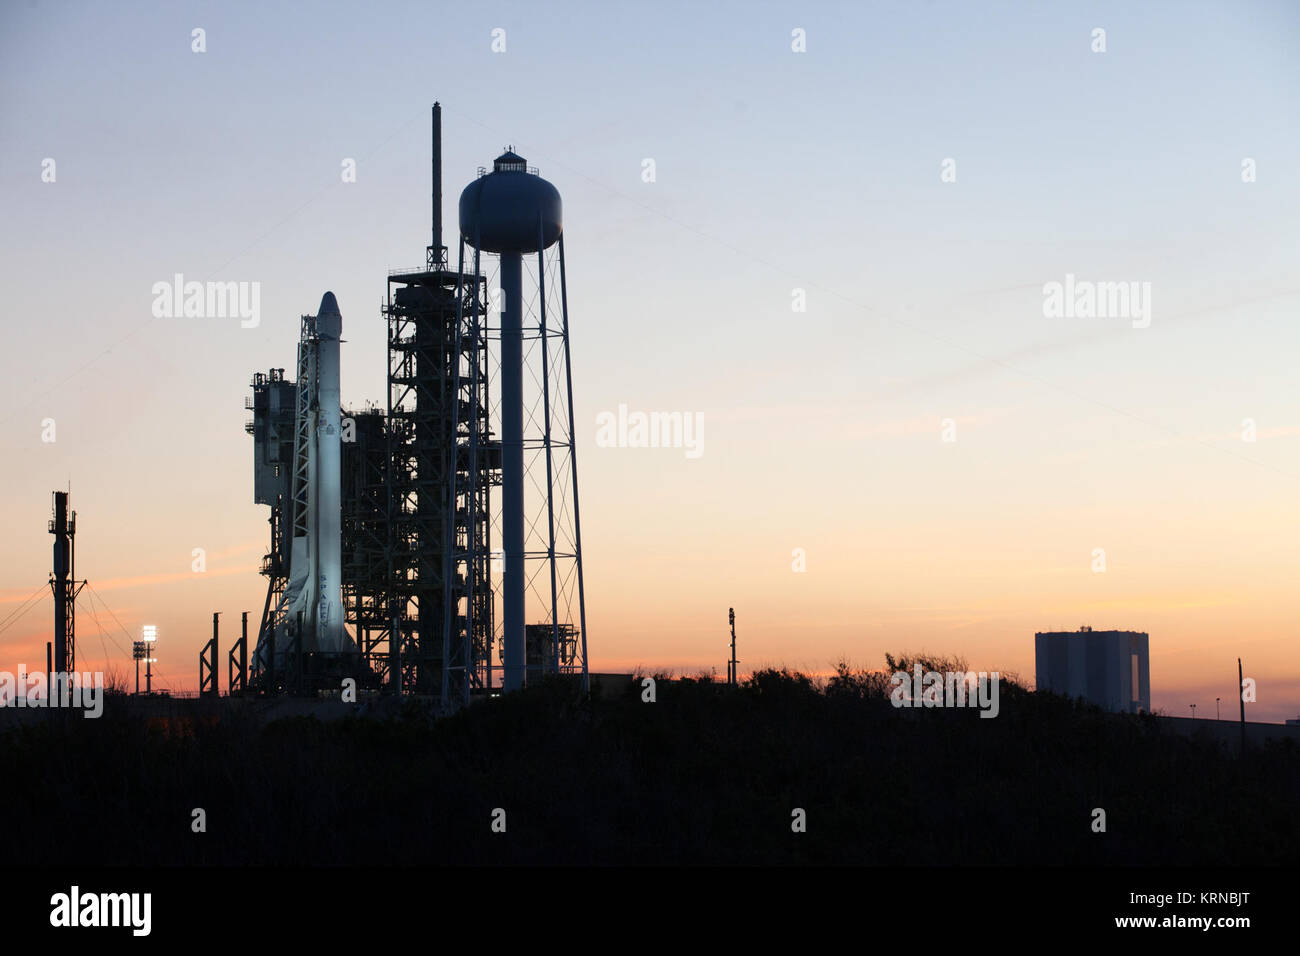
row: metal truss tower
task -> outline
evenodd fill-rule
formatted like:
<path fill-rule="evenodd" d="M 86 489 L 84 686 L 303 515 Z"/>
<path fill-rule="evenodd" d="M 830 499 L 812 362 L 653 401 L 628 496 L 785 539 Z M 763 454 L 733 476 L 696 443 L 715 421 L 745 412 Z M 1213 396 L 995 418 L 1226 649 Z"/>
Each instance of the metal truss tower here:
<path fill-rule="evenodd" d="M 380 686 L 388 685 L 388 656 L 386 652 L 390 622 L 388 607 L 388 542 L 386 530 L 388 499 L 387 479 L 390 448 L 385 410 L 380 407 L 346 413 L 342 465 L 342 522 L 343 592 L 345 621 L 352 629 L 362 658 Z"/>
<path fill-rule="evenodd" d="M 272 368 L 266 373 L 255 373 L 252 382 L 252 395 L 245 400 L 245 408 L 253 413 L 253 418 L 246 422 L 245 431 L 254 438 L 254 501 L 270 506 L 270 549 L 263 557 L 260 571 L 268 580 L 267 593 L 255 644 L 254 669 L 261 672 L 265 665 L 261 656 L 271 645 L 284 591 L 288 583 L 291 542 L 290 526 L 286 521 L 290 496 L 290 477 L 293 468 L 297 393 L 296 383 L 284 379 L 284 368 Z"/>
<path fill-rule="evenodd" d="M 374 651 L 387 654 L 390 686 L 401 691 L 437 696 L 446 709 L 467 703 L 473 690 L 489 686 L 490 606 L 467 651 L 464 639 L 443 639 L 456 624 L 449 610 L 464 593 L 491 595 L 488 561 L 476 562 L 469 577 L 449 572 L 455 555 L 466 549 L 486 554 L 490 547 L 489 493 L 501 465 L 487 428 L 487 372 L 483 336 L 466 334 L 461 318 L 482 311 L 484 282 L 447 269 L 441 240 L 440 106 L 433 109 L 433 230 L 424 270 L 398 270 L 389 275 L 385 314 L 388 326 L 388 417 L 390 446 L 386 532 L 388 536 L 389 630 L 385 646 Z M 469 498 L 457 488 L 483 489 Z"/>
<path fill-rule="evenodd" d="M 447 598 L 462 586 L 447 576 L 447 560 L 456 540 L 465 536 L 488 548 L 486 520 L 471 529 L 464 524 L 469 516 L 449 507 L 458 471 L 465 485 L 470 467 L 482 472 L 475 484 L 491 485 L 492 455 L 484 453 L 475 460 L 457 453 L 457 432 L 473 432 L 479 445 L 490 442 L 481 427 L 472 427 L 469 407 L 485 408 L 486 372 L 477 345 L 459 333 L 460 295 L 475 296 L 475 284 L 441 267 L 428 272 L 396 272 L 389 277 L 389 296 L 384 311 L 388 321 L 391 464 L 388 518 L 391 561 L 390 630 L 400 635 L 396 644 L 389 638 L 390 676 L 401 671 L 401 690 L 443 697 L 446 681 L 443 671 L 457 655 L 444 646 Z M 479 387 L 460 380 L 462 370 L 479 368 Z M 464 700 L 469 690 L 463 687 L 456 696 Z"/>
<path fill-rule="evenodd" d="M 85 582 L 77 583 L 75 579 L 75 546 L 76 512 L 69 512 L 69 493 L 55 491 L 53 495 L 53 516 L 48 525 L 49 533 L 55 536 L 53 548 L 53 567 L 49 583 L 53 594 L 55 623 L 54 630 L 53 669 L 56 674 L 68 674 L 76 670 L 75 605 L 76 598 Z"/>

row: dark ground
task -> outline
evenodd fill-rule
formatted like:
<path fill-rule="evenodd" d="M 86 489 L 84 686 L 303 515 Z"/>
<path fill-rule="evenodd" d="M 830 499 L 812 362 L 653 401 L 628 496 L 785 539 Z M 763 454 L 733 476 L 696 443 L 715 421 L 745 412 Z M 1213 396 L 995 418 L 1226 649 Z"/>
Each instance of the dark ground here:
<path fill-rule="evenodd" d="M 538 686 L 434 723 L 415 710 L 398 719 L 282 720 L 262 726 L 238 713 L 180 734 L 108 706 L 98 721 L 74 717 L 0 734 L 0 811 L 7 826 L 0 863 L 156 864 L 793 863 L 902 864 L 1293 864 L 1300 856 L 1300 748 L 1288 740 L 1238 753 L 1214 742 L 1163 732 L 1154 717 L 1110 714 L 1003 682 L 998 718 L 981 720 L 976 709 L 895 710 L 879 676 L 845 671 L 822 689 L 803 676 L 767 671 L 734 689 L 705 680 L 658 680 L 656 703 L 643 703 L 639 683 L 620 696 L 579 703 L 565 685 Z M 807 833 L 791 832 L 792 809 L 806 810 Z M 494 807 L 506 810 L 506 833 L 490 830 Z M 1107 833 L 1092 832 L 1092 810 L 1106 810 Z M 191 812 L 205 809 L 207 832 L 192 833 Z"/>

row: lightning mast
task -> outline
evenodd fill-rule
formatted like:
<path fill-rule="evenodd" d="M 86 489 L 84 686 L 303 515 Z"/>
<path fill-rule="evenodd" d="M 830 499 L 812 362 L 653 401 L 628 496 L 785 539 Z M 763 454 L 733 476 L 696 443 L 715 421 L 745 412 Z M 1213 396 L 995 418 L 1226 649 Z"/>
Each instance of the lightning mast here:
<path fill-rule="evenodd" d="M 85 583 L 75 581 L 75 537 L 76 511 L 69 512 L 69 492 L 54 491 L 53 516 L 49 523 L 49 533 L 55 536 L 53 548 L 53 567 L 49 583 L 54 597 L 55 631 L 53 668 L 55 674 L 69 674 L 76 669 L 75 600 Z"/>

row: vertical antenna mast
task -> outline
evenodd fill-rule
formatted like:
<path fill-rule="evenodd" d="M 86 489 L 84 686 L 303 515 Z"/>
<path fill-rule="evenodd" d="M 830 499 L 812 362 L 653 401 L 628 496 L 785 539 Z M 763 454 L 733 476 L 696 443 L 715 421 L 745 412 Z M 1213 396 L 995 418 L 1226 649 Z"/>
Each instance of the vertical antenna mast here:
<path fill-rule="evenodd" d="M 441 105 L 436 101 L 432 108 L 432 240 L 429 248 L 427 268 L 429 272 L 441 267 L 446 260 L 442 242 L 441 179 Z"/>
<path fill-rule="evenodd" d="M 75 602 L 81 588 L 75 580 L 75 537 L 76 511 L 69 512 L 70 492 L 56 492 L 54 496 L 53 517 L 48 524 L 49 532 L 56 537 L 53 549 L 53 567 L 49 581 L 55 601 L 55 632 L 53 646 L 53 669 L 56 674 L 68 674 L 76 669 L 75 626 Z"/>

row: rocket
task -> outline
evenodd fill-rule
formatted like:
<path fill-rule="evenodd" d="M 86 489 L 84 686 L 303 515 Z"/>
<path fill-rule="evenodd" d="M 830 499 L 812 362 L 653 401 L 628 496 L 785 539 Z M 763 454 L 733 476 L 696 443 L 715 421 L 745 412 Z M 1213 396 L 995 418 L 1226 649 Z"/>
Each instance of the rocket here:
<path fill-rule="evenodd" d="M 300 429 L 300 466 L 306 484 L 301 490 L 306 508 L 300 519 L 295 517 L 289 564 L 290 571 L 281 604 L 287 611 L 282 627 L 301 620 L 301 651 L 334 654 L 355 649 L 343 626 L 341 547 L 341 428 L 339 357 L 341 316 L 334 294 L 325 292 L 316 319 L 314 337 L 300 343 L 300 350 L 306 349 L 300 370 L 310 397 Z M 277 655 L 287 650 L 287 640 L 277 645 Z"/>
<path fill-rule="evenodd" d="M 322 298 L 317 315 L 318 357 L 317 381 L 318 415 L 316 426 L 316 509 L 315 586 L 318 592 L 316 599 L 316 651 L 335 653 L 345 650 L 346 637 L 343 627 L 341 549 L 341 444 L 339 350 L 342 319 L 335 296 L 327 291 Z"/>

